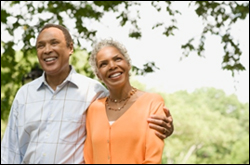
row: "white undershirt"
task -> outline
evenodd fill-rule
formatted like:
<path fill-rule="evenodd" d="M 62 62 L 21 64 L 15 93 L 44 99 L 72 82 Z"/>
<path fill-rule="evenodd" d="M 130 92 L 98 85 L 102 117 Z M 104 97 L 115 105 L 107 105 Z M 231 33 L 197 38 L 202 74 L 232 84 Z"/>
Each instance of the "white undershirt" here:
<path fill-rule="evenodd" d="M 116 121 L 109 121 L 109 124 L 111 125 Z"/>

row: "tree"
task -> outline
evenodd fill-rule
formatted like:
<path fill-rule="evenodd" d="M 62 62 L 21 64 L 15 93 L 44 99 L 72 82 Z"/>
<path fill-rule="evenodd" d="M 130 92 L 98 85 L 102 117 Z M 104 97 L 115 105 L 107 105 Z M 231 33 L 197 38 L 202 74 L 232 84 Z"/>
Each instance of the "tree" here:
<path fill-rule="evenodd" d="M 1 33 L 8 34 L 8 38 L 1 38 L 1 46 L 3 51 L 1 53 L 1 89 L 5 89 L 1 93 L 1 119 L 7 116 L 13 96 L 21 85 L 21 81 L 27 73 L 38 65 L 34 55 L 36 54 L 34 45 L 36 36 L 41 27 L 48 22 L 58 23 L 68 27 L 66 19 L 75 20 L 74 29 L 69 29 L 72 33 L 75 44 L 79 49 L 86 50 L 86 47 L 80 44 L 80 39 L 83 38 L 86 42 L 91 43 L 96 39 L 95 36 L 98 29 L 91 27 L 91 23 L 86 25 L 84 22 L 100 22 L 105 13 L 112 12 L 114 16 L 119 21 L 121 26 L 130 25 L 131 29 L 128 35 L 130 37 L 139 39 L 142 35 L 138 24 L 140 7 L 140 3 L 135 1 L 44 1 L 1 1 Z M 249 1 L 240 3 L 236 1 L 223 2 L 205 1 L 190 1 L 189 5 L 195 6 L 197 15 L 202 18 L 204 27 L 199 39 L 198 45 L 196 42 L 196 38 L 192 38 L 182 45 L 184 58 L 188 56 L 190 52 L 195 51 L 199 56 L 203 56 L 206 35 L 211 34 L 220 37 L 225 54 L 223 55 L 222 68 L 232 71 L 233 76 L 235 71 L 242 71 L 246 69 L 240 62 L 241 51 L 239 45 L 230 33 L 230 27 L 238 21 L 246 19 L 249 13 Z M 167 37 L 174 36 L 175 32 L 178 30 L 176 16 L 182 13 L 173 7 L 174 1 L 151 1 L 150 3 L 158 12 L 163 11 L 167 13 L 171 24 L 166 25 L 166 22 L 156 22 L 152 29 L 164 27 L 163 35 Z M 157 67 L 153 62 L 145 63 L 143 69 L 133 66 L 132 69 L 136 74 L 142 74 L 153 72 Z M 87 64 L 78 69 L 85 70 L 88 76 L 93 77 L 94 75 Z M 16 54 L 15 47 L 22 46 L 19 54 Z M 136 11 L 137 15 L 129 14 L 132 9 Z"/>
<path fill-rule="evenodd" d="M 249 164 L 249 104 L 240 103 L 236 96 L 234 95 L 227 96 L 224 91 L 212 88 L 200 88 L 191 93 L 184 91 L 179 91 L 172 94 L 159 93 L 164 97 L 165 103 L 170 109 L 174 120 L 175 132 L 170 137 L 165 140 L 165 150 L 163 154 L 163 164 L 235 164 Z M 232 109 L 229 107 L 235 107 Z"/>

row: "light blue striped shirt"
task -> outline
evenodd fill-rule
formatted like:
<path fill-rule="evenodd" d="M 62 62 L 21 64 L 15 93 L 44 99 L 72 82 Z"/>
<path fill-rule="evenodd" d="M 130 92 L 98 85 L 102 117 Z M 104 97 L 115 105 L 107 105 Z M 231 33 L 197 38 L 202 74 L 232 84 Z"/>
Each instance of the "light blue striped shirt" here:
<path fill-rule="evenodd" d="M 106 88 L 99 82 L 79 74 L 72 68 L 69 75 L 62 84 L 58 86 L 56 90 L 52 90 L 45 80 L 44 74 L 39 78 L 22 86 L 17 93 L 13 102 L 11 109 L 7 127 L 1 144 L 1 164 L 5 163 L 14 164 L 77 164 L 84 163 L 83 150 L 86 132 L 85 125 L 86 111 L 91 102 L 98 98 L 107 96 L 108 92 Z"/>

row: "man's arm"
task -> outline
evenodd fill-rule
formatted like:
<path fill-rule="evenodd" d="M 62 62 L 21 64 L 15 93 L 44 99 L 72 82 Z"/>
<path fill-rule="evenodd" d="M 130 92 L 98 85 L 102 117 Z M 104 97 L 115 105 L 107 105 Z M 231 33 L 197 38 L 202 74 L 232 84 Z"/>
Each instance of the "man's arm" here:
<path fill-rule="evenodd" d="M 1 164 L 20 164 L 22 163 L 20 151 L 19 147 L 19 143 L 17 131 L 18 127 L 17 126 L 17 116 L 18 116 L 16 112 L 17 112 L 16 108 L 18 107 L 18 104 L 16 100 L 14 100 L 11 108 L 7 126 L 5 131 L 4 134 L 3 138 L 1 142 Z"/>
<path fill-rule="evenodd" d="M 148 117 L 149 127 L 157 131 L 155 133 L 159 138 L 164 139 L 171 135 L 173 133 L 174 129 L 173 123 L 173 119 L 171 115 L 169 110 L 165 107 L 164 108 L 165 116 L 153 115 L 149 118 Z"/>

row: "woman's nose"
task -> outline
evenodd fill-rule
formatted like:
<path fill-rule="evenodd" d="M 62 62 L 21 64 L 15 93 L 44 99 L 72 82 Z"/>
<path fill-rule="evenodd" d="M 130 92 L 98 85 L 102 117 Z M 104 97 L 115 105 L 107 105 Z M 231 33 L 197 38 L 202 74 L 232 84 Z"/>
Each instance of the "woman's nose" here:
<path fill-rule="evenodd" d="M 113 69 L 117 67 L 117 64 L 113 61 L 112 61 L 109 63 L 110 69 Z"/>

